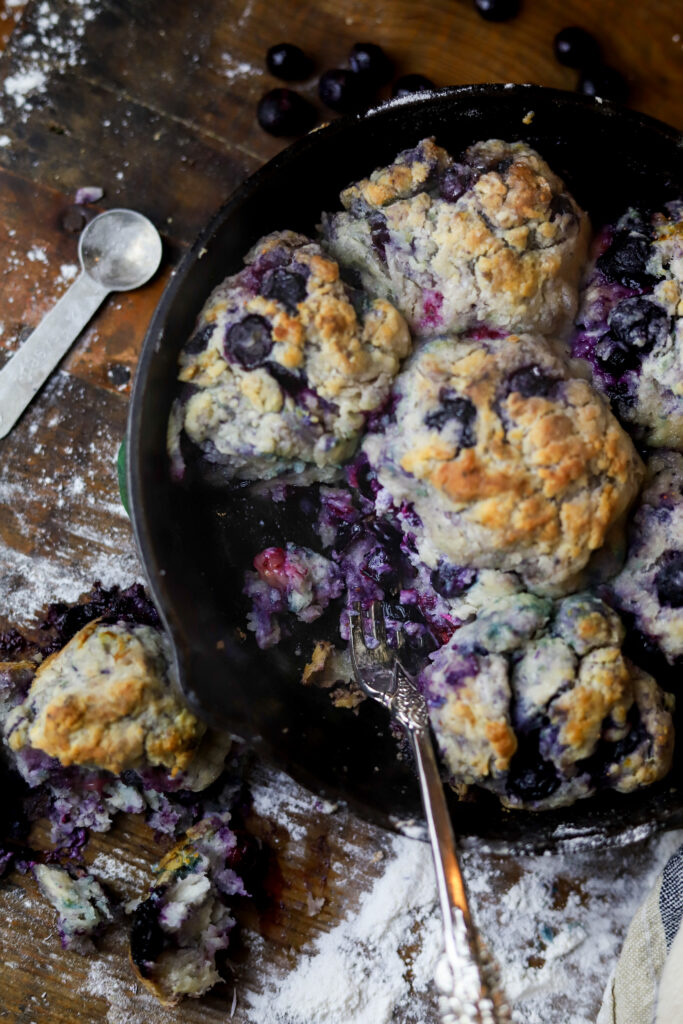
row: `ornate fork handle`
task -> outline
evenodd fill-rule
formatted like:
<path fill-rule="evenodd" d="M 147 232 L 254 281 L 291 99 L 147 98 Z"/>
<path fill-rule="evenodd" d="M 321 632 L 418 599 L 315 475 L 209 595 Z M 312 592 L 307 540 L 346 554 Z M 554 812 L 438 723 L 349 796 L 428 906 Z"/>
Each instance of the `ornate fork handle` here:
<path fill-rule="evenodd" d="M 390 708 L 407 730 L 413 746 L 433 856 L 440 904 L 444 923 L 445 953 L 439 964 L 435 980 L 441 994 L 439 1006 L 443 1024 L 500 1024 L 509 1018 L 509 1010 L 496 988 L 493 963 L 481 950 L 470 914 L 464 885 L 456 854 L 455 841 L 430 734 L 428 713 L 424 699 L 397 661 L 394 667 L 395 687 L 390 699 Z"/>
<path fill-rule="evenodd" d="M 444 926 L 445 953 L 439 964 L 435 980 L 441 994 L 439 1004 L 442 1024 L 503 1024 L 511 1018 L 495 975 L 495 965 L 480 947 L 470 915 L 463 881 L 457 859 L 454 836 L 429 730 L 429 716 L 424 698 L 392 650 L 388 647 L 383 617 L 375 602 L 369 609 L 369 620 L 374 647 L 365 643 L 361 605 L 355 605 L 350 618 L 350 652 L 355 675 L 360 686 L 367 695 L 384 704 L 405 728 L 413 746 L 433 857 L 438 891 Z"/>

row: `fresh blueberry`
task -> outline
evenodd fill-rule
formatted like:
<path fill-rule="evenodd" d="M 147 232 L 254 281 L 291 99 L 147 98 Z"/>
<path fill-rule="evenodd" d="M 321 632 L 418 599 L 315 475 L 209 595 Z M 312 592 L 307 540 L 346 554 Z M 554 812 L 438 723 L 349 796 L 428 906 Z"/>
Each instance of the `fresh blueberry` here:
<path fill-rule="evenodd" d="M 469 588 L 475 581 L 477 577 L 477 569 L 457 566 L 441 560 L 430 576 L 431 585 L 438 594 L 447 599 L 454 598 Z"/>
<path fill-rule="evenodd" d="M 536 364 L 516 371 L 510 375 L 507 385 L 508 393 L 519 393 L 523 398 L 540 397 L 549 397 L 558 382 L 557 378 L 549 376 Z"/>
<path fill-rule="evenodd" d="M 205 350 L 214 330 L 215 324 L 206 324 L 194 333 L 187 342 L 184 348 L 184 352 L 189 355 L 193 355 L 198 354 Z"/>
<path fill-rule="evenodd" d="M 562 65 L 577 69 L 598 64 L 601 56 L 599 44 L 593 36 L 583 28 L 572 26 L 560 30 L 555 36 L 553 45 L 555 57 Z"/>
<path fill-rule="evenodd" d="M 269 72 L 274 76 L 286 81 L 301 81 L 309 77 L 313 68 L 313 60 L 294 44 L 288 43 L 280 43 L 269 48 L 266 55 L 266 64 Z"/>
<path fill-rule="evenodd" d="M 520 0 L 474 0 L 474 6 L 477 11 L 485 20 L 497 22 L 508 20 L 517 15 L 520 8 Z"/>
<path fill-rule="evenodd" d="M 683 607 L 683 551 L 668 550 L 659 558 L 660 566 L 654 580 L 660 604 L 674 608 Z"/>
<path fill-rule="evenodd" d="M 379 45 L 371 43 L 355 43 L 350 52 L 349 61 L 351 69 L 356 73 L 363 76 L 367 82 L 375 86 L 382 85 L 391 79 L 393 72 L 393 64 Z"/>
<path fill-rule="evenodd" d="M 241 321 L 231 326 L 225 336 L 225 353 L 228 358 L 236 359 L 245 369 L 253 369 L 263 364 L 273 347 L 273 342 L 270 325 L 266 319 L 257 315 L 248 315 Z"/>
<path fill-rule="evenodd" d="M 455 420 L 461 424 L 460 446 L 464 448 L 476 446 L 476 434 L 475 423 L 477 414 L 475 406 L 470 399 L 459 395 L 451 389 L 442 388 L 439 395 L 440 407 L 426 416 L 424 421 L 427 428 L 441 431 L 448 422 Z"/>
<path fill-rule="evenodd" d="M 276 88 L 266 93 L 258 103 L 257 112 L 257 119 L 260 126 L 268 133 L 278 137 L 289 137 L 304 134 L 312 128 L 317 118 L 316 110 L 310 102 L 289 88 Z"/>
<path fill-rule="evenodd" d="M 634 347 L 644 353 L 648 352 L 657 344 L 664 342 L 668 336 L 670 325 L 669 317 L 665 309 L 644 297 L 638 296 L 621 301 L 610 313 L 608 320 L 611 335 L 624 345 Z"/>
<path fill-rule="evenodd" d="M 598 367 L 605 372 L 618 379 L 625 373 L 636 368 L 640 363 L 638 351 L 616 340 L 609 331 L 603 335 L 595 346 L 593 354 Z"/>
<path fill-rule="evenodd" d="M 623 75 L 617 70 L 606 65 L 596 64 L 589 67 L 584 68 L 580 76 L 577 88 L 580 93 L 588 96 L 599 97 L 617 104 L 623 104 L 627 102 L 629 91 L 628 83 Z"/>
<path fill-rule="evenodd" d="M 302 275 L 281 268 L 277 268 L 267 272 L 263 280 L 262 289 L 263 296 L 279 302 L 291 313 L 296 313 L 298 304 L 303 301 L 306 295 L 306 281 Z"/>
<path fill-rule="evenodd" d="M 397 79 L 393 86 L 392 95 L 395 99 L 416 93 L 427 91 L 431 91 L 436 88 L 433 82 L 425 76 L 420 74 L 408 74 Z"/>
<path fill-rule="evenodd" d="M 444 171 L 439 180 L 439 194 L 441 198 L 448 202 L 454 202 L 458 200 L 471 185 L 475 176 L 472 168 L 466 165 L 458 164 L 454 164 Z"/>
<path fill-rule="evenodd" d="M 650 240 L 642 234 L 629 231 L 617 231 L 610 245 L 599 257 L 596 264 L 597 268 L 609 280 L 631 288 L 640 288 L 652 285 L 655 279 L 646 271 L 646 266 L 652 254 L 652 248 Z"/>
<path fill-rule="evenodd" d="M 339 113 L 351 113 L 359 110 L 364 104 L 364 81 L 363 77 L 348 69 L 330 69 L 322 74 L 319 80 L 318 91 L 321 101 L 329 108 Z"/>

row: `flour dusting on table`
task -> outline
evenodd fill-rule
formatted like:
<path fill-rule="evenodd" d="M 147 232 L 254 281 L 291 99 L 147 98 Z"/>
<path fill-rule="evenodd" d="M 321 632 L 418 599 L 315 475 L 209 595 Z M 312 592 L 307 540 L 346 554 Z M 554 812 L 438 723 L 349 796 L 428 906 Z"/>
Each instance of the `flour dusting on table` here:
<path fill-rule="evenodd" d="M 247 1004 L 247 1019 L 254 1024 L 360 1024 L 389 1024 L 394 1020 L 409 1022 L 423 1020 L 424 1007 L 415 1006 L 414 993 L 428 989 L 440 948 L 440 930 L 435 908 L 435 884 L 429 849 L 419 842 L 396 836 L 391 839 L 384 872 L 362 899 L 359 907 L 329 932 L 320 935 L 287 975 L 264 975 L 262 992 L 242 992 Z"/>

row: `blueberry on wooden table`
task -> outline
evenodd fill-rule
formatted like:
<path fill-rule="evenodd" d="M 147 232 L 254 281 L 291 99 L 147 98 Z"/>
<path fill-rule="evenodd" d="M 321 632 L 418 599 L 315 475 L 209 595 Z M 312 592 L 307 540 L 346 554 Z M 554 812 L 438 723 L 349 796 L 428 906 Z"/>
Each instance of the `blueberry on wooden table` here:
<path fill-rule="evenodd" d="M 599 43 L 589 32 L 577 26 L 569 26 L 559 31 L 555 36 L 553 46 L 555 56 L 559 63 L 565 66 L 578 69 L 590 66 L 596 66 L 600 61 L 601 54 Z"/>
<path fill-rule="evenodd" d="M 269 48 L 266 55 L 266 64 L 269 72 L 276 77 L 286 81 L 300 81 L 309 77 L 313 69 L 313 61 L 302 49 L 294 44 L 284 42 L 277 44 Z"/>
<path fill-rule="evenodd" d="M 352 47 L 349 57 L 349 63 L 351 68 L 355 73 L 363 76 L 370 83 L 376 86 L 382 85 L 391 79 L 393 72 L 393 64 L 379 45 L 372 43 L 366 43 L 358 42 Z"/>
<path fill-rule="evenodd" d="M 624 104 L 628 98 L 629 89 L 627 81 L 619 71 L 606 65 L 597 64 L 583 70 L 581 74 L 577 88 L 579 92 L 585 95 L 597 97 L 619 104 Z"/>
<path fill-rule="evenodd" d="M 486 20 L 499 22 L 508 20 L 517 15 L 521 5 L 519 0 L 474 0 L 474 6 L 478 13 Z"/>
<path fill-rule="evenodd" d="M 286 137 L 304 134 L 312 128 L 317 118 L 316 110 L 310 102 L 292 90 L 285 88 L 276 88 L 266 93 L 258 103 L 257 112 L 257 119 L 260 126 L 268 133 L 280 137 Z"/>
<path fill-rule="evenodd" d="M 436 88 L 433 82 L 425 76 L 420 74 L 409 74 L 399 78 L 394 84 L 392 91 L 392 97 L 397 98 L 424 91 L 430 91 Z"/>
<path fill-rule="evenodd" d="M 329 69 L 320 76 L 318 90 L 320 99 L 327 107 L 339 113 L 350 113 L 358 111 L 365 104 L 367 81 L 364 77 L 349 69 Z M 371 95 L 366 98 L 371 100 Z"/>

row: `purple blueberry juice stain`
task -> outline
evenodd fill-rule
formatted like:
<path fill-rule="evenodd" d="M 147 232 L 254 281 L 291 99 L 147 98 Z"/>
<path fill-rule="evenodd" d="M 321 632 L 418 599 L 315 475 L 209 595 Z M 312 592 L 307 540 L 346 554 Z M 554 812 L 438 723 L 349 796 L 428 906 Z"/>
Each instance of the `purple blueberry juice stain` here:
<path fill-rule="evenodd" d="M 475 340 L 488 340 L 486 339 L 498 340 L 507 337 L 507 332 L 490 326 L 484 323 L 476 323 L 467 331 L 467 336 Z"/>
<path fill-rule="evenodd" d="M 443 323 L 443 317 L 441 312 L 443 304 L 443 294 L 437 290 L 431 289 L 425 289 L 423 292 L 423 314 L 419 325 L 421 329 L 432 327 L 440 327 Z"/>

